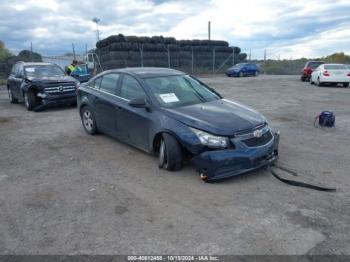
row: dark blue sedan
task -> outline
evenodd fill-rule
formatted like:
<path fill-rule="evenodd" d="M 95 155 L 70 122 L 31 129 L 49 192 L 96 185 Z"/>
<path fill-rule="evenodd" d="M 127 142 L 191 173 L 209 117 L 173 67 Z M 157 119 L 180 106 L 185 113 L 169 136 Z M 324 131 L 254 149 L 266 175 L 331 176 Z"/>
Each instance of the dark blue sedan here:
<path fill-rule="evenodd" d="M 218 93 L 195 78 L 177 70 L 158 68 L 129 68 L 105 71 L 80 86 L 77 91 L 78 107 L 84 129 L 92 135 L 98 132 L 104 133 L 147 152 L 157 154 L 159 167 L 172 171 L 181 169 L 185 159 L 191 160 L 194 164 L 202 179 L 208 182 L 223 178 L 240 174 L 271 163 L 277 159 L 279 134 L 271 131 L 264 117 L 256 111 L 240 104 L 223 98 Z"/>
<path fill-rule="evenodd" d="M 251 76 L 258 76 L 260 72 L 258 67 L 256 64 L 248 63 L 240 63 L 226 70 L 226 75 L 230 77 L 232 76 L 236 77 Z"/>

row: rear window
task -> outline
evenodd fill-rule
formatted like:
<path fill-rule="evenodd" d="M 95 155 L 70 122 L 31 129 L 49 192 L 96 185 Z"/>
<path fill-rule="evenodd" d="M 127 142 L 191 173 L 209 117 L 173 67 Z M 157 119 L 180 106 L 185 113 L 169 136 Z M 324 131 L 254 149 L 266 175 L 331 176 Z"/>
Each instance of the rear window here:
<path fill-rule="evenodd" d="M 322 62 L 308 62 L 306 66 L 307 67 L 309 67 L 313 69 L 315 69 L 320 65 L 325 63 Z"/>
<path fill-rule="evenodd" d="M 346 70 L 347 68 L 346 69 L 345 65 L 326 65 L 323 67 L 327 70 Z"/>

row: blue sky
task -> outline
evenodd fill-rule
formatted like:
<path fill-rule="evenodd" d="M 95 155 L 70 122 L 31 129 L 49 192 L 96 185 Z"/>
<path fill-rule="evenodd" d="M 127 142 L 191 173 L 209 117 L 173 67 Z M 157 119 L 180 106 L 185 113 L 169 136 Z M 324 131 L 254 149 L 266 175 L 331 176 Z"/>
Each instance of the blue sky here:
<path fill-rule="evenodd" d="M 350 55 L 350 0 L 292 0 L 249 0 L 241 1 L 217 0 L 213 1 L 197 0 L 188 1 L 182 0 L 175 1 L 143 0 L 91 0 L 87 1 L 43 0 L 10 0 L 0 2 L 0 39 L 5 42 L 6 46 L 15 53 L 24 48 L 28 49 L 32 41 L 34 50 L 46 55 L 57 55 L 70 52 L 73 42 L 78 53 L 83 53 L 86 45 L 90 48 L 94 47 L 96 39 L 95 24 L 90 20 L 94 17 L 100 17 L 101 38 L 114 34 L 149 36 L 156 35 L 173 36 L 179 39 L 207 39 L 207 23 L 210 19 L 212 26 L 212 39 L 225 40 L 234 46 L 239 46 L 244 52 L 251 53 L 253 58 L 262 58 L 265 48 L 269 58 L 283 58 L 318 57 L 342 51 Z"/>

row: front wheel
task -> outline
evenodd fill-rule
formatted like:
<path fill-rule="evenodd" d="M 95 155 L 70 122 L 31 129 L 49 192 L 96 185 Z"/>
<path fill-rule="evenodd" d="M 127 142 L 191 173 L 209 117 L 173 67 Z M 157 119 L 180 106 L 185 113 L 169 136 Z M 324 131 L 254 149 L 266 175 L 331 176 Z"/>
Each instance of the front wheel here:
<path fill-rule="evenodd" d="M 32 110 L 36 107 L 36 101 L 35 94 L 33 92 L 29 91 L 24 93 L 24 103 L 27 109 L 27 110 L 31 111 Z"/>
<path fill-rule="evenodd" d="M 349 87 L 349 83 L 343 83 L 343 87 Z"/>
<path fill-rule="evenodd" d="M 97 128 L 95 118 L 93 113 L 91 109 L 87 106 L 84 106 L 81 112 L 81 116 L 82 122 L 84 129 L 88 134 L 93 135 L 97 133 Z"/>
<path fill-rule="evenodd" d="M 254 75 L 257 76 L 259 75 L 259 72 L 257 71 L 255 71 Z"/>
<path fill-rule="evenodd" d="M 243 77 L 244 76 L 242 71 L 241 73 L 240 71 L 239 76 L 239 77 Z"/>
<path fill-rule="evenodd" d="M 182 153 L 181 148 L 177 140 L 172 136 L 166 133 L 164 133 L 161 138 L 160 145 L 158 163 L 159 168 L 163 168 L 169 171 L 176 171 L 181 169 L 182 167 Z"/>
<path fill-rule="evenodd" d="M 15 98 L 14 97 L 11 89 L 9 87 L 8 89 L 8 95 L 10 103 L 14 104 L 18 102 L 19 101 Z"/>

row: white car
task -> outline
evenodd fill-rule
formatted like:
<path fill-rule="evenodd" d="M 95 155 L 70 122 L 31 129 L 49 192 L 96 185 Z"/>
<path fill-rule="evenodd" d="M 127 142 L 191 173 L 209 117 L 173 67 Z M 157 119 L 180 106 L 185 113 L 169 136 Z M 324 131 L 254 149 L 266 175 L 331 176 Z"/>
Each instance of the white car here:
<path fill-rule="evenodd" d="M 345 87 L 349 87 L 350 77 L 350 70 L 346 65 L 340 64 L 323 64 L 318 67 L 312 72 L 311 77 L 310 83 L 313 84 L 318 84 L 316 85 L 321 86 L 324 84 L 341 84 Z"/>

